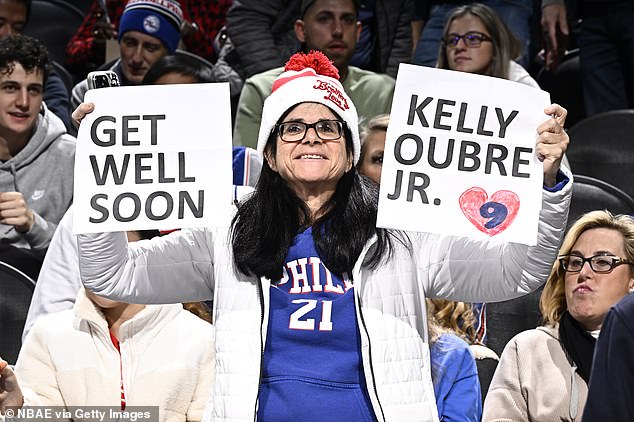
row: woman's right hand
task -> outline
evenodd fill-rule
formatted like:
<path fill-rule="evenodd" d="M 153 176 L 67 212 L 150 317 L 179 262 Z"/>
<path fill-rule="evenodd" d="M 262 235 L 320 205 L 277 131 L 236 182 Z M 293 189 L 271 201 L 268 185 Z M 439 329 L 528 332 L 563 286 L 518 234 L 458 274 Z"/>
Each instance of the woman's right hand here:
<path fill-rule="evenodd" d="M 74 125 L 78 130 L 81 122 L 86 115 L 94 110 L 94 103 L 81 103 L 71 114 L 72 121 Z"/>
<path fill-rule="evenodd" d="M 0 413 L 4 414 L 7 408 L 21 408 L 25 402 L 15 374 L 7 362 L 0 358 Z"/>

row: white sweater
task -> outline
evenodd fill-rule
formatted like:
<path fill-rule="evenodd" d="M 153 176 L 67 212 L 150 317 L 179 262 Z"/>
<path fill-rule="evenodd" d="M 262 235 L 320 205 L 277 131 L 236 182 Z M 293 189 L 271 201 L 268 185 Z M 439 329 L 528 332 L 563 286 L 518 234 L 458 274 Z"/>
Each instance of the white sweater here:
<path fill-rule="evenodd" d="M 508 79 L 512 81 L 524 84 L 530 86 L 534 88 L 541 89 L 538 84 L 523 67 L 514 61 L 511 61 L 510 63 Z"/>
<path fill-rule="evenodd" d="M 461 301 L 488 302 L 513 298 L 534 290 L 545 281 L 555 260 L 565 227 L 572 183 L 568 183 L 560 192 L 544 192 L 536 246 L 493 243 L 440 235 L 409 233 L 412 249 L 395 242 L 395 249 L 389 260 L 372 271 L 362 264 L 376 239 L 370 239 L 352 271 L 365 377 L 373 409 L 379 421 L 438 421 L 429 367 L 429 350 L 426 340 L 426 320 L 425 297 L 438 297 Z M 270 281 L 241 274 L 235 267 L 229 242 L 228 228 L 183 230 L 163 237 L 128 245 L 124 233 L 87 234 L 78 236 L 80 267 L 83 283 L 93 291 L 116 300 L 131 298 L 140 303 L 159 303 L 214 299 L 214 321 L 216 329 L 216 373 L 209 418 L 215 421 L 254 421 L 256 412 L 261 365 L 268 320 Z"/>
<path fill-rule="evenodd" d="M 66 406 L 113 406 L 116 410 L 122 404 L 120 383 L 123 376 L 126 406 L 159 406 L 159 421 L 200 421 L 213 383 L 214 348 L 213 343 L 213 326 L 184 310 L 180 304 L 147 306 L 132 318 L 121 325 L 119 332 L 120 355 L 112 343 L 104 316 L 86 296 L 82 288 L 73 309 L 43 316 L 36 321 L 23 346 L 14 370 L 24 393 L 26 405 Z"/>

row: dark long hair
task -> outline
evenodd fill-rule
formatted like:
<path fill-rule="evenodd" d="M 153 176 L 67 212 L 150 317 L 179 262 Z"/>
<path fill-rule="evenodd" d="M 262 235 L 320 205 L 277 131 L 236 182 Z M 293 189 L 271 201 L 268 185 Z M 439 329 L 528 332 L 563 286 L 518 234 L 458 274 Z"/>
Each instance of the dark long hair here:
<path fill-rule="evenodd" d="M 354 166 L 338 181 L 335 192 L 323 207 L 324 213 L 314 222 L 310 220 L 310 212 L 306 204 L 298 197 L 277 172 L 273 171 L 264 159 L 262 171 L 254 193 L 240 206 L 232 222 L 231 238 L 234 257 L 237 268 L 245 274 L 268 277 L 273 283 L 281 278 L 286 255 L 293 240 L 301 230 L 312 224 L 312 233 L 318 253 L 328 269 L 336 273 L 351 272 L 366 242 L 376 233 L 377 243 L 363 264 L 373 269 L 382 259 L 389 257 L 392 249 L 392 233 L 376 227 L 378 188 L 373 182 L 360 176 Z M 276 141 L 277 134 L 274 129 L 269 137 L 266 149 L 274 156 L 277 148 Z M 347 153 L 352 154 L 353 149 L 350 130 L 344 125 Z"/>

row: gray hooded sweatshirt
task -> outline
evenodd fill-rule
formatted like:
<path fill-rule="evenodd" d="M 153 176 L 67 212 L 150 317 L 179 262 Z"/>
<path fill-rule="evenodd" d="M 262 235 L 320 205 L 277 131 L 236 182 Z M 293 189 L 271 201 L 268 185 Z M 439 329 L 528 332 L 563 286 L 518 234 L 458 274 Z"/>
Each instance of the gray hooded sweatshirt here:
<path fill-rule="evenodd" d="M 11 246 L 39 251 L 46 251 L 58 223 L 72 202 L 75 147 L 75 138 L 67 134 L 63 122 L 43 105 L 42 110 L 36 119 L 35 130 L 25 147 L 15 156 L 4 162 L 0 162 L 0 192 L 20 191 L 29 207 L 33 211 L 35 219 L 32 229 L 26 233 L 19 233 L 13 226 L 0 224 L 0 246 Z"/>

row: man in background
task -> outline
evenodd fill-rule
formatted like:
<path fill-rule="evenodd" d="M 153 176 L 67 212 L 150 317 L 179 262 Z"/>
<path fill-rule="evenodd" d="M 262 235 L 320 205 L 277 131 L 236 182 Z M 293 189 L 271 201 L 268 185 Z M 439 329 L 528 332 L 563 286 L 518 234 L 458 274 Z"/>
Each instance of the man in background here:
<path fill-rule="evenodd" d="M 361 30 L 361 25 L 358 21 L 358 2 L 353 0 L 303 0 L 301 6 L 301 18 L 295 22 L 294 32 L 304 51 L 316 50 L 324 53 L 337 67 L 343 87 L 354 103 L 358 113 L 360 123 L 379 114 L 390 113 L 395 81 L 392 77 L 361 69 L 350 65 Z M 273 82 L 282 72 L 284 68 L 280 67 L 256 75 L 247 79 L 241 92 L 234 130 L 234 145 L 256 147 L 264 101 L 270 94 Z"/>
<path fill-rule="evenodd" d="M 551 70 L 555 68 L 566 48 L 566 42 L 570 34 L 568 19 L 569 7 L 576 8 L 581 21 L 577 40 L 585 109 L 587 116 L 614 110 L 634 108 L 634 2 L 630 0 L 573 0 L 565 2 L 561 0 L 542 0 L 542 29 L 547 40 L 546 68 Z"/>
<path fill-rule="evenodd" d="M 93 0 L 85 16 L 84 20 L 66 46 L 66 58 L 65 65 L 72 75 L 85 75 L 103 65 L 107 60 L 107 45 L 112 41 L 116 42 L 120 18 L 123 12 L 127 0 Z M 212 63 L 216 61 L 218 51 L 213 43 L 218 33 L 225 23 L 225 18 L 227 11 L 232 4 L 232 0 L 181 0 L 184 24 L 181 31 L 182 48 L 206 59 Z"/>
<path fill-rule="evenodd" d="M 10 35 L 22 34 L 25 27 L 28 21 L 31 4 L 31 0 L 0 0 L 0 38 L 4 38 Z M 49 109 L 63 121 L 67 129 L 71 128 L 70 121 L 70 104 L 68 91 L 60 76 L 52 69 L 48 75 L 44 89 L 44 101 Z"/>
<path fill-rule="evenodd" d="M 43 94 L 49 66 L 49 58 L 45 47 L 34 38 L 18 35 L 11 35 L 0 40 L 0 255 L 4 261 L 14 265 L 31 276 L 36 275 L 58 223 L 72 202 L 75 139 L 66 133 L 66 129 L 61 120 L 51 113 L 43 101 Z"/>
<path fill-rule="evenodd" d="M 129 0 L 120 19 L 118 37 L 120 48 L 120 58 L 109 68 L 118 75 L 121 85 L 140 85 L 145 75 L 153 64 L 161 58 L 172 53 L 177 49 L 180 39 L 180 30 L 183 20 L 183 16 L 180 3 L 174 0 Z M 73 88 L 71 102 L 73 109 L 83 102 L 84 95 L 88 89 L 87 80 L 83 80 Z"/>

